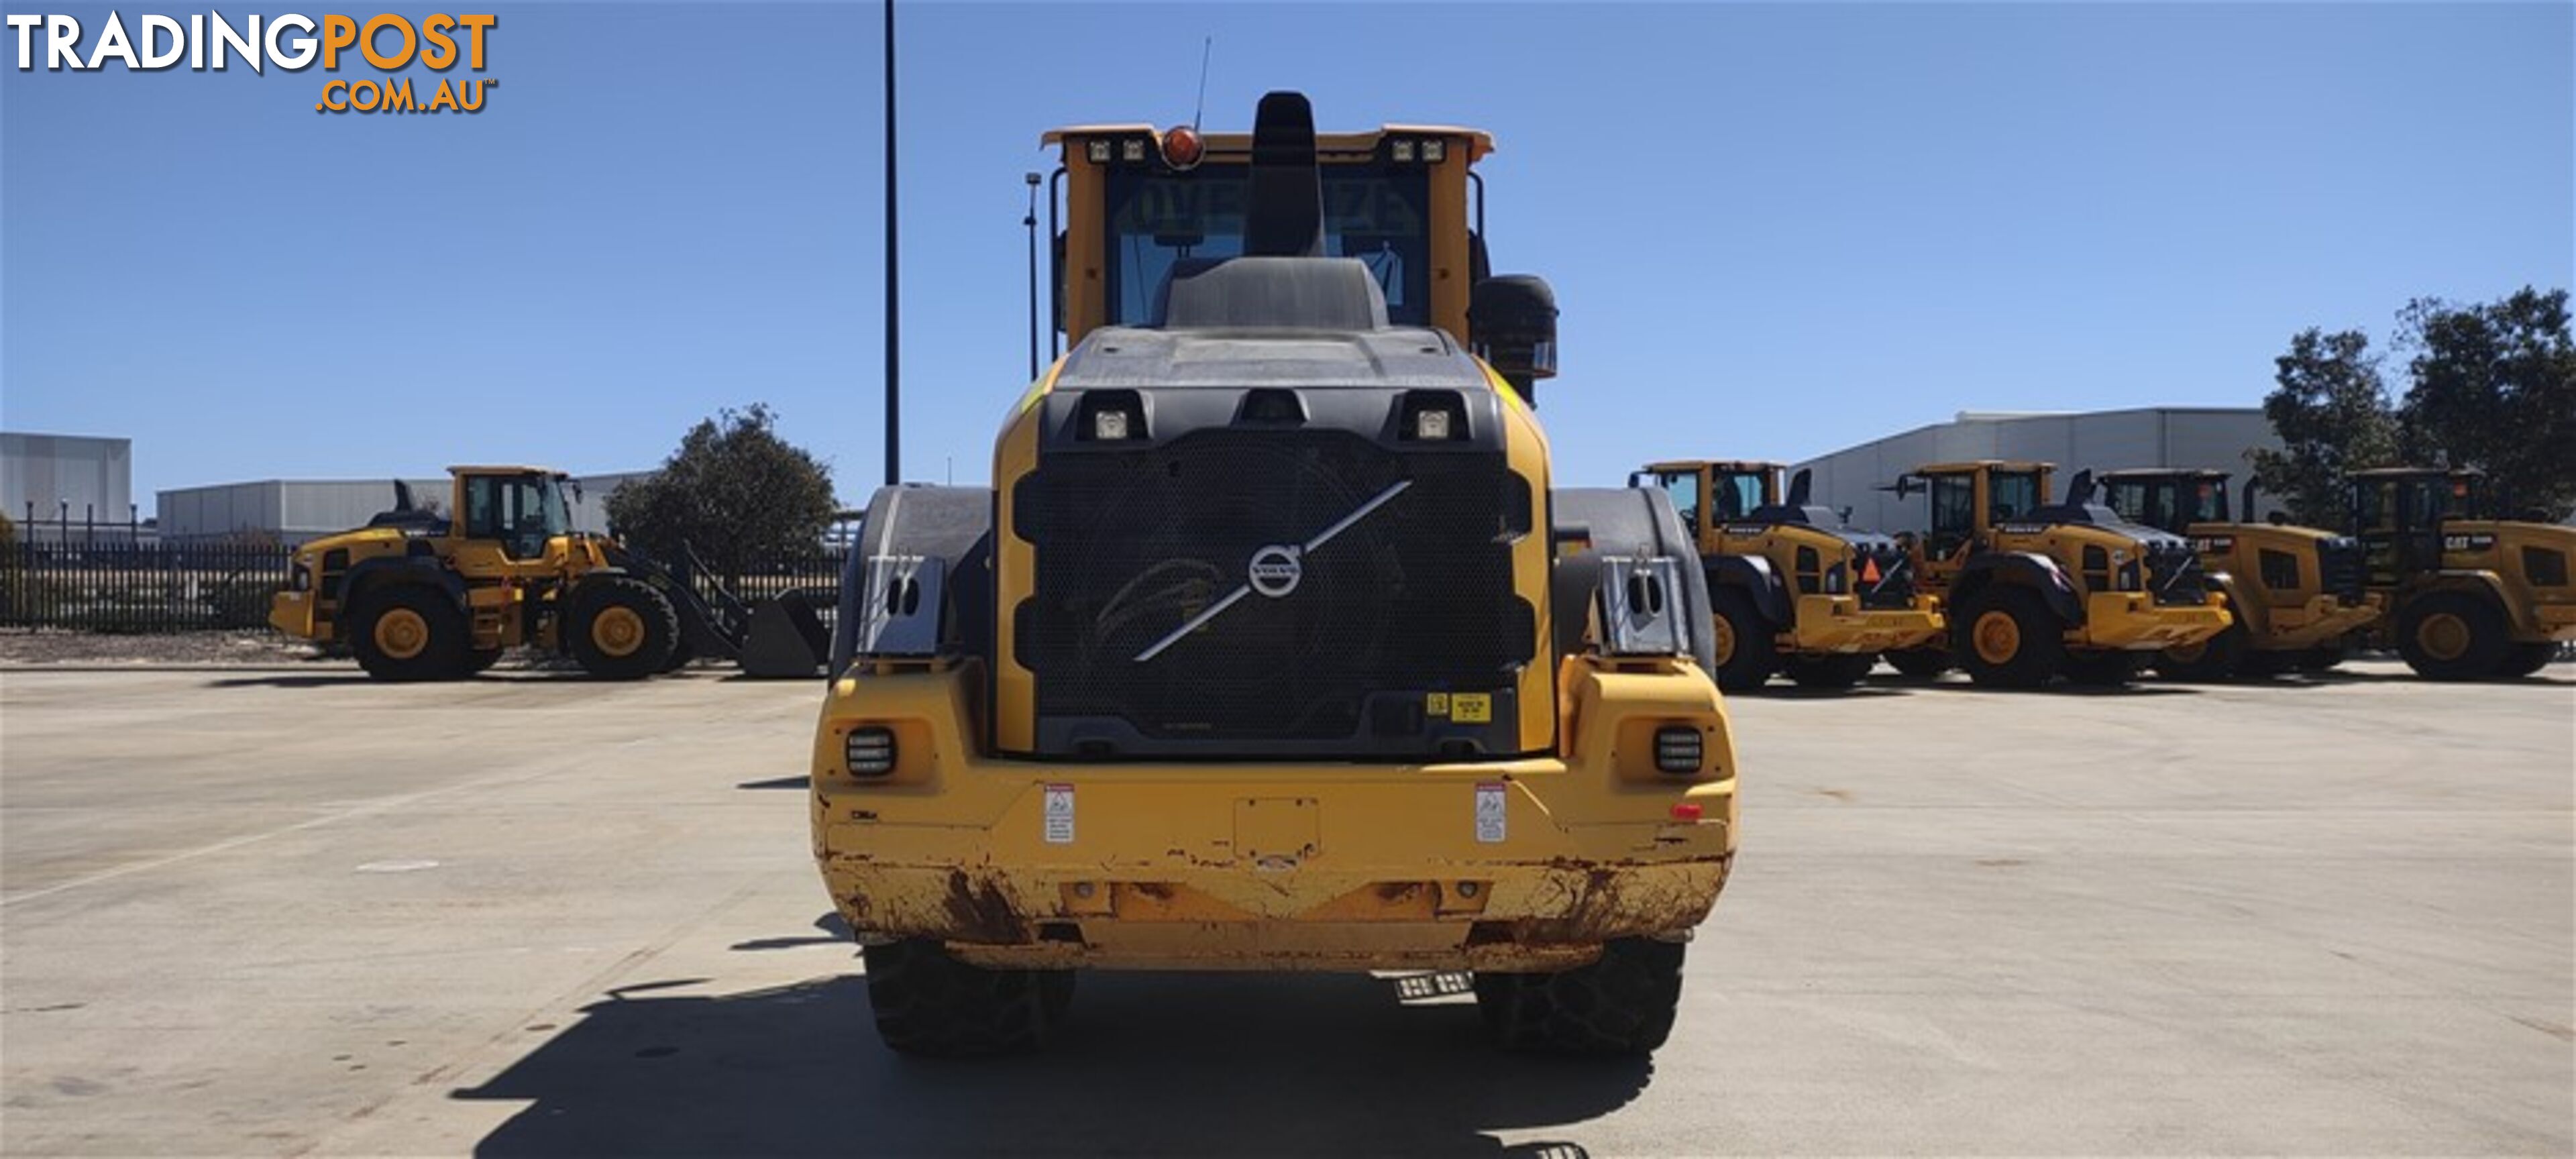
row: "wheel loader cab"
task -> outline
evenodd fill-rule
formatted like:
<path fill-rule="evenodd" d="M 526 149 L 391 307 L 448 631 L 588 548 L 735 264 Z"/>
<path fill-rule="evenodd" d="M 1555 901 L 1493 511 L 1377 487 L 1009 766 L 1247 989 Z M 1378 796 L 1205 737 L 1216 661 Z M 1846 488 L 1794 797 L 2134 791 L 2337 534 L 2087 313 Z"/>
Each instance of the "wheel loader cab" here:
<path fill-rule="evenodd" d="M 1913 487 L 1929 487 L 1930 522 L 1923 540 L 1925 574 L 1952 574 L 1972 553 L 1990 543 L 1995 526 L 2022 518 L 2047 503 L 2052 468 L 2049 464 L 1986 462 L 1927 466 L 1910 473 L 1911 485 L 1901 479 L 1897 489 L 1901 496 Z"/>
<path fill-rule="evenodd" d="M 455 533 L 467 540 L 488 541 L 498 546 L 504 557 L 515 562 L 547 559 L 553 539 L 572 533 L 565 475 L 534 469 L 458 468 L 454 478 Z"/>
<path fill-rule="evenodd" d="M 2448 520 L 2475 518 L 2481 511 L 2480 474 L 2466 470 L 2390 468 L 2356 473 L 2349 481 L 2354 536 L 2364 545 L 2373 584 L 2395 584 L 2407 577 L 2443 567 L 2442 524 Z"/>
<path fill-rule="evenodd" d="M 2128 520 L 2175 534 L 2189 535 L 2192 524 L 2230 522 L 2227 473 L 2197 470 L 2162 472 L 2114 472 L 2102 478 L 2103 501 Z"/>

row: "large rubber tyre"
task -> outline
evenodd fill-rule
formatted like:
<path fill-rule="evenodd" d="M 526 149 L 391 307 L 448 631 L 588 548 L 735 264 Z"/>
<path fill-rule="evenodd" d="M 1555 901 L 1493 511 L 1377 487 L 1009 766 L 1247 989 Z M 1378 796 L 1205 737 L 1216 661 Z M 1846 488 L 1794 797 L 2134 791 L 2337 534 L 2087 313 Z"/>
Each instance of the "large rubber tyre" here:
<path fill-rule="evenodd" d="M 2071 652 L 2060 661 L 2060 670 L 2071 682 L 2092 687 L 2115 688 L 2131 683 L 2147 661 L 2149 653 L 2121 650 Z"/>
<path fill-rule="evenodd" d="M 1678 1010 L 1684 945 L 1636 938 L 1607 942 L 1598 961 L 1576 969 L 1546 974 L 1478 974 L 1473 979 L 1479 1010 L 1497 1045 L 1513 1050 L 1598 1055 L 1642 1055 L 1661 1047 L 1669 1037 Z"/>
<path fill-rule="evenodd" d="M 1878 657 L 1874 653 L 1791 656 L 1784 660 L 1784 670 L 1793 682 L 1803 688 L 1822 690 L 1848 689 L 1858 684 L 1875 666 Z"/>
<path fill-rule="evenodd" d="M 1953 623 L 1952 657 L 1979 686 L 2019 689 L 2042 688 L 2057 672 L 2064 655 L 2063 626 L 2035 593 L 2011 585 L 1997 585 L 1980 590 L 1960 605 Z"/>
<path fill-rule="evenodd" d="M 2499 678 L 2518 679 L 2534 675 L 2547 666 L 2554 658 L 2559 645 L 2552 641 L 2512 644 L 2503 660 L 2493 674 Z"/>
<path fill-rule="evenodd" d="M 2450 681 L 2470 680 L 2493 675 L 2509 658 L 2511 643 L 2503 614 L 2490 601 L 2457 591 L 2439 591 L 2409 601 L 2398 617 L 2395 636 L 2400 654 L 2419 675 L 2431 680 Z"/>
<path fill-rule="evenodd" d="M 1937 647 L 1918 647 L 1907 649 L 1893 650 L 1883 653 L 1882 658 L 1903 677 L 1916 680 L 1932 680 L 1953 667 L 1949 652 Z"/>
<path fill-rule="evenodd" d="M 694 650 L 685 638 L 676 640 L 668 658 L 661 669 L 663 673 L 678 671 L 690 663 L 695 657 Z"/>
<path fill-rule="evenodd" d="M 1743 691 L 1761 687 L 1779 666 L 1774 629 L 1760 614 L 1750 597 L 1738 587 L 1718 587 L 1711 590 L 1714 668 L 1711 674 L 1722 690 Z"/>
<path fill-rule="evenodd" d="M 574 657 L 587 674 L 600 679 L 621 680 L 642 679 L 664 671 L 679 640 L 678 616 L 665 596 L 640 579 L 621 575 L 603 575 L 579 580 L 570 596 L 570 613 L 562 629 Z"/>
<path fill-rule="evenodd" d="M 1072 997 L 1071 972 L 982 968 L 957 959 L 936 942 L 916 939 L 863 948 L 871 1009 L 878 1034 L 890 1049 L 906 1055 L 945 1057 L 1016 1052 L 1042 1047 Z"/>
<path fill-rule="evenodd" d="M 2197 682 L 2217 682 L 2227 680 L 2235 676 L 2251 644 L 2249 631 L 2239 622 L 2232 622 L 2218 635 L 2194 645 L 2165 649 L 2156 654 L 2152 662 L 2157 674 L 2168 679 Z"/>
<path fill-rule="evenodd" d="M 407 682 L 453 679 L 465 675 L 468 667 L 468 627 L 463 616 L 444 592 L 422 585 L 407 584 L 364 594 L 347 620 L 345 637 L 363 670 L 380 680 Z"/>

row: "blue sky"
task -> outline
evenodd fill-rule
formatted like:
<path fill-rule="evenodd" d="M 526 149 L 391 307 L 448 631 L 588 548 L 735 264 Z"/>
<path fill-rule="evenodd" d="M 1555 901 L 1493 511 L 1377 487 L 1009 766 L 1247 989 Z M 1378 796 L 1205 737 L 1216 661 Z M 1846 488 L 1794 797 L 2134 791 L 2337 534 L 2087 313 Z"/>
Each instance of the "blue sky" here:
<path fill-rule="evenodd" d="M 1488 216 L 1497 270 L 1547 274 L 1562 302 L 1562 375 L 1540 398 L 1564 483 L 1614 483 L 1639 461 L 1684 455 L 1797 458 L 1969 410 L 2257 403 L 2289 334 L 2309 324 L 2385 331 L 2409 296 L 2483 299 L 2576 277 L 2576 5 L 1019 5 L 906 3 L 900 10 L 907 476 L 983 480 L 996 421 L 1025 386 L 1023 172 L 1052 167 L 1036 136 L 1058 123 L 1187 119 L 1204 36 L 1216 38 L 1206 124 L 1241 129 L 1266 88 L 1308 90 L 1327 129 L 1427 120 L 1492 130 Z M 260 477 L 420 475 L 454 461 L 533 460 L 584 472 L 656 465 L 688 424 L 720 407 L 768 401 L 789 437 L 830 459 L 844 499 L 861 501 L 881 476 L 879 9 L 871 5 L 500 5 L 485 76 L 503 80 L 479 116 L 317 115 L 323 73 L 0 73 L 0 423 L 14 430 L 132 436 L 136 491 Z M 95 25 L 105 7 L 49 4 Z"/>

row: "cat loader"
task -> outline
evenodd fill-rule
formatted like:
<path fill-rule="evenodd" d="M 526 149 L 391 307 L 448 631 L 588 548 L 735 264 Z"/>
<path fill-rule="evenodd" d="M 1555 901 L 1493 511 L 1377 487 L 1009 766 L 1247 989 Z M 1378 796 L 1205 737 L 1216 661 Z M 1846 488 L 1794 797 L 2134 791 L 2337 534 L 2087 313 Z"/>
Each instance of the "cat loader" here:
<path fill-rule="evenodd" d="M 1073 344 L 1003 418 L 989 487 L 898 486 L 877 491 L 847 577 L 810 764 L 814 849 L 831 900 L 862 948 L 875 1031 L 895 1052 L 946 1055 L 1033 1048 L 1068 1017 L 1078 970 L 1458 970 L 1504 1048 L 1635 1055 L 1662 1045 L 1675 1022 L 1686 944 L 1726 883 L 1735 847 L 1736 747 L 1708 663 L 1708 597 L 1691 539 L 1661 491 L 1553 488 L 1532 391 L 1554 367 L 1555 303 L 1535 277 L 1483 278 L 1467 190 L 1491 139 L 1470 129 L 1405 127 L 1318 136 L 1304 96 L 1269 94 L 1249 135 L 1107 126 L 1059 130 L 1068 221 L 1059 240 L 1059 316 Z"/>
<path fill-rule="evenodd" d="M 1695 534 L 1712 599 L 1716 680 L 1729 692 L 1758 687 L 1780 672 L 1804 688 L 1847 688 L 1859 682 L 1874 666 L 1881 651 L 1926 648 L 1947 629 L 1936 597 L 1916 591 L 1907 556 L 1889 536 L 1846 528 L 1833 511 L 1808 503 L 1809 472 L 1798 471 L 1784 500 L 1780 485 L 1783 467 L 1777 463 L 1691 460 L 1651 464 L 1630 477 L 1630 486 L 1667 490 L 1684 526 Z"/>
<path fill-rule="evenodd" d="M 2420 676 L 2437 680 L 2524 677 L 2540 671 L 2563 643 L 2576 639 L 2576 587 L 2570 584 L 2570 558 L 2576 555 L 2576 528 L 2541 521 L 2494 518 L 2480 472 L 2455 468 L 2389 468 L 2357 472 L 2348 477 L 2354 535 L 2363 546 L 2368 589 L 2386 602 L 2387 614 L 2372 634 L 2373 643 L 2396 650 Z"/>
<path fill-rule="evenodd" d="M 345 643 L 369 676 L 396 682 L 468 677 L 491 666 L 508 648 L 525 646 L 569 656 L 594 678 L 633 680 L 676 669 L 695 657 L 738 659 L 749 676 L 813 676 L 818 670 L 829 636 L 812 606 L 792 596 L 750 608 L 722 591 L 711 598 L 606 536 L 572 531 L 564 474 L 526 466 L 452 466 L 452 519 L 416 504 L 407 483 L 395 482 L 396 507 L 374 517 L 365 528 L 307 542 L 295 549 L 287 588 L 272 595 L 269 623 L 288 635 L 321 643 Z"/>
<path fill-rule="evenodd" d="M 1945 649 L 1898 650 L 1887 657 L 1903 672 L 1920 676 L 1956 663 L 1980 686 L 2038 688 L 2060 674 L 2080 683 L 2116 686 L 2133 678 L 2148 655 L 2207 642 L 2233 623 L 2225 601 L 2186 539 L 2125 520 L 2108 507 L 2084 501 L 2091 484 L 2080 474 L 2073 503 L 2050 503 L 2051 464 L 1986 460 L 1919 467 L 1888 487 L 1900 496 L 1929 492 L 1930 526 L 1924 534 L 1902 536 L 1919 585 L 1943 598 L 1950 629 Z"/>
<path fill-rule="evenodd" d="M 2325 671 L 2342 661 L 2347 638 L 2378 621 L 2383 599 L 2364 590 L 2363 547 L 2355 538 L 2316 529 L 2251 521 L 2255 504 L 2254 482 L 2248 480 L 2241 495 L 2244 519 L 2231 519 L 2228 472 L 2208 469 L 2144 468 L 2117 470 L 2093 476 L 2107 505 L 2127 520 L 2188 538 L 2214 586 L 2225 595 L 2234 623 L 2207 641 L 2164 649 L 2151 663 L 2161 676 L 2186 680 L 2223 680 L 2235 675 L 2271 675 L 2291 670 Z"/>

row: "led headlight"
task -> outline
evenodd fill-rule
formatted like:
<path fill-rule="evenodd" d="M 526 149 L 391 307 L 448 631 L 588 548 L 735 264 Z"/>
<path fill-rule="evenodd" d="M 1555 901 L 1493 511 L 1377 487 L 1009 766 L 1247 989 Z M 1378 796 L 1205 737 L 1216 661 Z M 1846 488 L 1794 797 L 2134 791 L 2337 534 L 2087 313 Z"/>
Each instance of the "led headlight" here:
<path fill-rule="evenodd" d="M 845 737 L 845 762 L 847 770 L 855 777 L 880 777 L 889 774 L 895 766 L 896 753 L 895 738 L 890 729 L 879 726 L 853 728 Z"/>
<path fill-rule="evenodd" d="M 1659 771 L 1672 774 L 1693 774 L 1700 771 L 1703 754 L 1702 738 L 1699 729 L 1689 726 L 1667 726 L 1658 729 L 1655 735 L 1656 765 Z"/>

